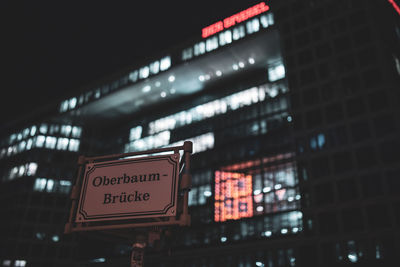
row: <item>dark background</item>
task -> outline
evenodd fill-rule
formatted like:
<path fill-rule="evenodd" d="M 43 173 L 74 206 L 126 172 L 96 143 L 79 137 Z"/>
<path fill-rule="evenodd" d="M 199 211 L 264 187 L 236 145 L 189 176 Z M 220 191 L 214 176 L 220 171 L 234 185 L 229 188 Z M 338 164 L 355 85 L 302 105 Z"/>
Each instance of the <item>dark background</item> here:
<path fill-rule="evenodd" d="M 4 130 L 9 123 L 24 117 L 32 111 L 49 103 L 59 102 L 74 95 L 80 88 L 145 58 L 195 37 L 200 36 L 202 28 L 262 1 L 221 2 L 208 0 L 188 2 L 164 1 L 83 1 L 7 1 L 0 2 L 1 36 L 0 60 L 2 69 L 0 99 L 0 130 Z"/>

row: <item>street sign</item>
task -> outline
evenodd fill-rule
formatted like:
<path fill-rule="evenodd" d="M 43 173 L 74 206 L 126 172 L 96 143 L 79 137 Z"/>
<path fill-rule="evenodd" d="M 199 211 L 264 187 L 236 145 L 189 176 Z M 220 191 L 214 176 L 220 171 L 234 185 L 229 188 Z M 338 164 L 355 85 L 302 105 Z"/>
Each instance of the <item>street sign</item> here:
<path fill-rule="evenodd" d="M 79 223 L 122 220 L 174 216 L 177 210 L 177 203 L 179 164 L 179 153 L 169 154 L 169 155 L 135 158 L 120 160 L 106 161 L 86 164 L 83 177 L 82 184 L 75 222 Z"/>

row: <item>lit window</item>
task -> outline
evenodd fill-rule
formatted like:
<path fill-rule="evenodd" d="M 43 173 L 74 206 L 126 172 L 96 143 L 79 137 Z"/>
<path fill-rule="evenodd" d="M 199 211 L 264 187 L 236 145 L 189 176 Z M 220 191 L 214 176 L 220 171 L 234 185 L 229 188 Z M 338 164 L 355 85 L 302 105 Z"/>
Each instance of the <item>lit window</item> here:
<path fill-rule="evenodd" d="M 268 76 L 270 81 L 272 82 L 276 81 L 285 77 L 285 69 L 282 63 L 281 62 L 277 64 L 275 64 L 273 65 L 268 67 Z"/>
<path fill-rule="evenodd" d="M 69 142 L 69 139 L 67 138 L 58 138 L 57 146 L 57 150 L 67 150 Z"/>
<path fill-rule="evenodd" d="M 269 25 L 267 14 L 265 14 L 261 16 L 260 19 L 261 24 L 263 28 L 267 28 Z"/>
<path fill-rule="evenodd" d="M 81 137 L 82 130 L 81 127 L 75 126 L 73 126 L 72 129 L 72 137 L 79 138 Z"/>
<path fill-rule="evenodd" d="M 200 42 L 196 44 L 195 43 L 194 50 L 194 55 L 197 56 L 205 53 L 205 44 L 204 42 Z"/>
<path fill-rule="evenodd" d="M 252 185 L 252 179 L 251 175 L 246 175 L 241 173 L 237 173 L 216 171 L 215 174 L 215 222 L 222 222 L 228 220 L 236 220 L 242 218 L 253 216 Z"/>
<path fill-rule="evenodd" d="M 55 184 L 54 181 L 55 180 L 49 179 L 47 180 L 46 191 L 49 192 L 53 192 L 54 184 Z"/>
<path fill-rule="evenodd" d="M 32 162 L 28 164 L 27 169 L 27 175 L 30 176 L 34 176 L 36 173 L 38 166 L 38 164 L 36 163 Z"/>
<path fill-rule="evenodd" d="M 3 266 L 7 267 L 10 266 L 11 266 L 11 260 L 4 260 L 3 262 Z"/>
<path fill-rule="evenodd" d="M 72 128 L 70 125 L 62 125 L 61 128 L 61 134 L 68 137 L 70 135 Z"/>
<path fill-rule="evenodd" d="M 171 60 L 170 56 L 169 56 L 162 58 L 160 64 L 160 70 L 163 71 L 164 71 L 170 68 L 171 64 Z"/>
<path fill-rule="evenodd" d="M 232 42 L 232 32 L 229 30 L 227 30 L 219 34 L 219 44 L 222 46 L 226 44 L 228 44 Z"/>
<path fill-rule="evenodd" d="M 139 70 L 139 77 L 140 79 L 144 79 L 148 77 L 149 75 L 149 67 L 147 66 L 143 67 Z"/>
<path fill-rule="evenodd" d="M 15 263 L 15 265 L 13 266 L 18 267 L 25 267 L 26 265 L 26 260 L 16 260 Z"/>
<path fill-rule="evenodd" d="M 255 19 L 251 20 L 246 23 L 247 33 L 250 34 L 255 33 L 253 32 L 258 32 L 259 30 L 259 25 L 260 27 L 259 21 L 256 17 Z"/>
<path fill-rule="evenodd" d="M 70 99 L 69 102 L 69 109 L 74 109 L 76 107 L 77 99 L 78 98 L 74 97 Z"/>
<path fill-rule="evenodd" d="M 66 101 L 61 102 L 60 107 L 60 112 L 66 112 L 68 109 L 68 102 L 69 104 L 68 100 L 64 100 Z"/>
<path fill-rule="evenodd" d="M 47 124 L 41 124 L 39 130 L 40 133 L 45 134 L 47 133 L 48 128 Z"/>
<path fill-rule="evenodd" d="M 57 142 L 57 138 L 56 137 L 48 136 L 47 135 L 46 140 L 45 147 L 51 149 L 55 149 L 56 143 Z"/>
<path fill-rule="evenodd" d="M 43 147 L 44 145 L 45 140 L 45 136 L 41 135 L 40 135 L 36 137 L 35 146 L 38 147 Z"/>
<path fill-rule="evenodd" d="M 129 80 L 133 81 L 131 82 L 136 82 L 138 78 L 138 72 L 137 70 L 132 72 L 129 74 Z"/>
<path fill-rule="evenodd" d="M 206 40 L 206 51 L 209 52 L 218 48 L 218 38 L 216 37 L 211 37 Z"/>
<path fill-rule="evenodd" d="M 193 56 L 193 49 L 191 48 L 186 48 L 188 49 L 184 49 L 182 53 L 182 60 L 184 61 L 192 58 Z"/>
<path fill-rule="evenodd" d="M 157 74 L 159 72 L 160 66 L 160 65 L 159 61 L 156 61 L 150 64 L 150 70 L 151 74 Z"/>
<path fill-rule="evenodd" d="M 245 30 L 243 25 L 233 28 L 233 40 L 237 40 L 244 37 L 245 35 Z"/>
<path fill-rule="evenodd" d="M 135 127 L 130 129 L 130 133 L 129 138 L 130 141 L 136 140 L 140 138 L 141 138 L 142 130 L 142 126 L 137 126 Z"/>
<path fill-rule="evenodd" d="M 41 192 L 45 190 L 47 181 L 45 178 L 38 178 L 35 180 L 34 189 L 36 191 L 37 191 Z"/>
<path fill-rule="evenodd" d="M 80 141 L 76 139 L 70 139 L 69 142 L 69 150 L 72 151 L 78 151 L 79 149 Z"/>

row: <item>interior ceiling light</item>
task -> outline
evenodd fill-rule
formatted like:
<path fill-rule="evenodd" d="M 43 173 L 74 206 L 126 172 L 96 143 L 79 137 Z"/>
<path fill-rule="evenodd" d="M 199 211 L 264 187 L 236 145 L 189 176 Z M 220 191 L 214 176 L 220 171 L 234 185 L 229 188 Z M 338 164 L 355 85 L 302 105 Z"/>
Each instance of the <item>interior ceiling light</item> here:
<path fill-rule="evenodd" d="M 238 65 L 237 64 L 233 64 L 232 67 L 234 70 L 238 70 Z"/>
<path fill-rule="evenodd" d="M 203 82 L 204 80 L 205 79 L 203 75 L 200 75 L 198 79 Z"/>
<path fill-rule="evenodd" d="M 161 92 L 160 96 L 163 98 L 165 98 L 167 94 L 165 93 L 167 92 L 162 91 L 164 92 Z"/>
<path fill-rule="evenodd" d="M 145 94 L 146 93 L 150 91 L 151 89 L 152 88 L 148 85 L 147 85 L 143 87 L 142 90 Z"/>
<path fill-rule="evenodd" d="M 170 77 L 169 75 L 168 81 L 170 82 L 174 82 L 175 80 L 175 76 L 171 75 Z"/>
<path fill-rule="evenodd" d="M 243 62 L 239 62 L 238 65 L 240 68 L 244 68 L 244 63 Z"/>
<path fill-rule="evenodd" d="M 216 73 L 217 76 L 221 76 L 222 74 L 223 73 L 219 70 L 217 70 Z"/>
<path fill-rule="evenodd" d="M 255 62 L 254 58 L 250 57 L 248 60 L 249 64 L 254 64 Z"/>

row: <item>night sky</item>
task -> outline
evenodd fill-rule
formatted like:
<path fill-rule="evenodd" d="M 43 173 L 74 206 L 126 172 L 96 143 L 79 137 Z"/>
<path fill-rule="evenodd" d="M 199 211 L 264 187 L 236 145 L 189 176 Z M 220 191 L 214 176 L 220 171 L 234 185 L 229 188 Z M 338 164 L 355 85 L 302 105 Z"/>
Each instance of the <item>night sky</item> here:
<path fill-rule="evenodd" d="M 190 2 L 152 1 L 80 1 L 7 1 L 1 1 L 1 60 L 2 69 L 0 122 L 2 127 L 27 113 L 50 102 L 58 102 L 73 95 L 79 88 L 130 65 L 143 58 L 151 56 L 194 37 L 200 36 L 202 28 L 260 2 L 260 1 L 221 2 L 207 0 Z"/>

